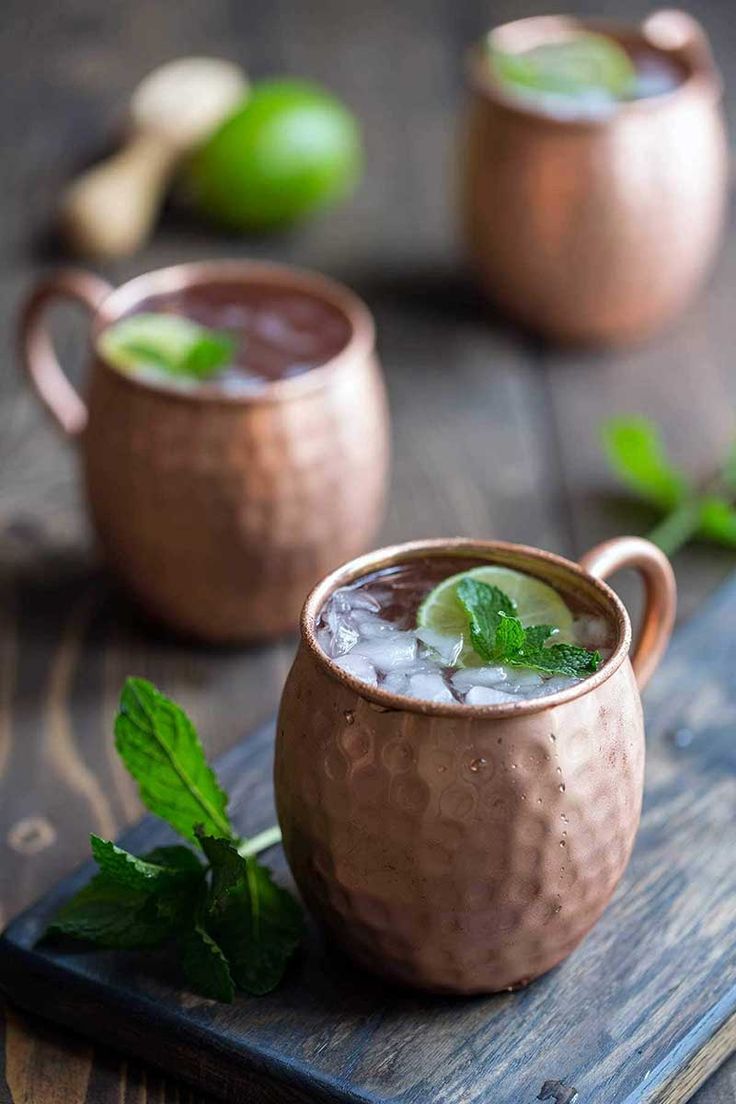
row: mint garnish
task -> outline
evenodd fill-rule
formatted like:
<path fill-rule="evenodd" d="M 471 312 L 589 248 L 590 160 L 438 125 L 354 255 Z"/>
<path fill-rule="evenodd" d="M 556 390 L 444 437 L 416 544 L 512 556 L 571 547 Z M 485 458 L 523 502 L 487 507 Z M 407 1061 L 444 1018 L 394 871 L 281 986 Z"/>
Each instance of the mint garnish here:
<path fill-rule="evenodd" d="M 303 928 L 301 911 L 294 898 L 273 882 L 269 871 L 251 856 L 242 856 L 232 844 L 222 839 L 202 837 L 200 842 L 211 864 L 212 879 L 208 909 L 209 929 L 226 954 L 234 980 L 239 987 L 255 995 L 262 995 L 277 986 L 283 971 L 283 962 L 288 959 L 300 940 Z"/>
<path fill-rule="evenodd" d="M 129 316 L 107 328 L 99 339 L 100 352 L 112 364 L 125 370 L 149 366 L 175 376 L 204 380 L 211 377 L 233 360 L 236 342 L 227 334 L 206 328 L 181 315 L 148 312 Z"/>
<path fill-rule="evenodd" d="M 139 678 L 129 678 L 125 683 L 115 724 L 116 747 L 128 770 L 138 783 L 141 799 L 151 812 L 165 820 L 180 834 L 192 842 L 197 843 L 196 829 L 199 825 L 212 835 L 232 836 L 232 829 L 227 812 L 227 799 L 207 761 L 195 729 L 182 709 L 159 692 L 151 683 Z"/>
<path fill-rule="evenodd" d="M 88 884 L 63 906 L 49 927 L 48 934 L 61 934 L 115 948 L 151 948 L 176 940 L 187 984 L 204 996 L 230 1002 L 236 986 L 258 996 L 277 986 L 302 933 L 302 912 L 294 897 L 273 882 L 269 870 L 255 859 L 255 850 L 277 842 L 277 833 L 272 829 L 247 842 L 236 837 L 227 814 L 228 801 L 206 759 L 196 731 L 183 710 L 143 679 L 126 680 L 115 725 L 116 745 L 127 768 L 138 783 L 142 801 L 184 837 L 201 848 L 199 854 L 182 845 L 160 847 L 139 858 L 107 840 L 91 836 L 92 854 L 100 870 Z"/>
<path fill-rule="evenodd" d="M 619 478 L 641 498 L 664 515 L 663 519 L 647 536 L 670 556 L 693 537 L 736 548 L 736 446 L 732 446 L 719 472 L 705 486 L 697 487 L 668 457 L 658 427 L 644 417 L 619 417 L 607 421 L 601 428 L 602 443 L 610 465 Z"/>
<path fill-rule="evenodd" d="M 456 595 L 468 615 L 471 641 L 475 651 L 486 662 L 530 669 L 546 675 L 562 675 L 570 677 L 583 677 L 596 671 L 601 663 L 600 653 L 569 644 L 547 644 L 559 632 L 555 627 L 546 625 L 525 628 L 517 616 L 515 603 L 498 588 L 471 578 L 463 578 L 457 586 Z"/>

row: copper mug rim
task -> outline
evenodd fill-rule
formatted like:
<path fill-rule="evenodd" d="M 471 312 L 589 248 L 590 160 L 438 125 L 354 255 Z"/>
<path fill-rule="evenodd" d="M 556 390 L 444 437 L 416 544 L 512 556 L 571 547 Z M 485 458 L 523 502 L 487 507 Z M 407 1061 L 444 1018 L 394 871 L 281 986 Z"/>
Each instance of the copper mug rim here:
<path fill-rule="evenodd" d="M 303 607 L 300 622 L 301 637 L 313 656 L 328 675 L 378 706 L 386 709 L 433 716 L 447 716 L 467 719 L 506 718 L 529 715 L 573 701 L 597 689 L 617 671 L 628 655 L 632 640 L 631 624 L 626 608 L 610 586 L 577 563 L 557 554 L 526 545 L 502 541 L 480 540 L 456 537 L 417 540 L 385 547 L 353 559 L 325 576 L 310 592 Z M 548 582 L 549 576 L 565 576 L 573 586 L 576 579 L 588 596 L 595 596 L 616 630 L 617 642 L 613 652 L 597 671 L 572 687 L 544 697 L 528 699 L 517 703 L 474 706 L 458 703 L 433 703 L 390 692 L 363 682 L 341 669 L 322 649 L 317 641 L 315 629 L 318 616 L 326 600 L 338 587 L 346 585 L 371 572 L 421 557 L 427 553 L 452 556 L 473 556 L 493 562 L 540 564 L 549 570 L 537 576 Z"/>
<path fill-rule="evenodd" d="M 693 90 L 710 93 L 716 101 L 722 96 L 722 82 L 710 53 L 706 37 L 693 17 L 678 9 L 665 9 L 653 13 L 640 23 L 602 18 L 560 14 L 530 16 L 502 23 L 490 29 L 481 40 L 471 45 L 466 55 L 466 72 L 471 86 L 475 91 L 512 112 L 544 125 L 584 129 L 603 127 L 633 113 L 654 112 Z M 485 59 L 486 43 L 494 37 L 522 32 L 535 27 L 546 27 L 551 29 L 582 28 L 609 35 L 619 41 L 643 43 L 666 56 L 670 52 L 686 72 L 683 80 L 669 92 L 618 103 L 614 114 L 599 117 L 561 118 L 540 109 L 505 90 L 501 81 L 495 79 Z M 682 19 L 682 42 L 669 52 L 650 40 L 647 34 L 647 24 L 654 26 L 654 20 L 672 18 Z"/>
<path fill-rule="evenodd" d="M 362 299 L 345 285 L 314 270 L 259 260 L 211 259 L 173 265 L 144 272 L 107 291 L 97 303 L 91 321 L 90 336 L 93 354 L 98 362 L 126 386 L 160 395 L 170 401 L 230 406 L 248 406 L 294 399 L 325 385 L 332 376 L 357 358 L 366 359 L 373 353 L 375 342 L 375 326 L 371 312 Z M 180 291 L 196 286 L 230 282 L 269 284 L 304 292 L 329 303 L 340 311 L 350 327 L 350 336 L 338 353 L 323 363 L 298 376 L 268 381 L 257 392 L 241 394 L 202 390 L 182 391 L 120 372 L 106 362 L 97 349 L 97 340 L 103 329 L 152 296 Z"/>

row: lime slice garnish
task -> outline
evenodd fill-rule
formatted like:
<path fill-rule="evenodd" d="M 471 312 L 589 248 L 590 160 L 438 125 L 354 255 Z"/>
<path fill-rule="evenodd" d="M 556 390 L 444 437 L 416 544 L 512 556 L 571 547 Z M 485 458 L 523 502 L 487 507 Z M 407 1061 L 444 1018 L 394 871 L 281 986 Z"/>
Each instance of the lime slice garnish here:
<path fill-rule="evenodd" d="M 144 367 L 159 369 L 171 375 L 205 379 L 224 367 L 233 358 L 234 342 L 228 335 L 208 329 L 181 315 L 162 313 L 145 312 L 127 317 L 107 328 L 98 339 L 98 350 L 105 360 L 115 367 L 128 372 Z"/>
<path fill-rule="evenodd" d="M 528 91 L 573 96 L 581 96 L 592 91 L 605 92 L 616 98 L 624 98 L 631 93 L 636 81 L 636 70 L 631 58 L 619 44 L 607 36 L 591 32 L 581 32 L 564 39 L 548 42 L 519 53 L 509 53 L 492 48 L 492 63 L 497 76 L 505 83 L 520 86 Z"/>
<path fill-rule="evenodd" d="M 427 627 L 448 635 L 464 635 L 464 644 L 457 666 L 477 666 L 485 663 L 471 646 L 468 636 L 468 615 L 457 598 L 456 589 L 461 580 L 469 577 L 496 587 L 505 593 L 516 605 L 516 612 L 524 627 L 544 624 L 556 627 L 559 631 L 554 641 L 572 643 L 574 639 L 572 614 L 560 595 L 549 585 L 534 577 L 502 566 L 486 565 L 451 576 L 434 588 L 419 607 L 417 621 L 419 627 Z"/>

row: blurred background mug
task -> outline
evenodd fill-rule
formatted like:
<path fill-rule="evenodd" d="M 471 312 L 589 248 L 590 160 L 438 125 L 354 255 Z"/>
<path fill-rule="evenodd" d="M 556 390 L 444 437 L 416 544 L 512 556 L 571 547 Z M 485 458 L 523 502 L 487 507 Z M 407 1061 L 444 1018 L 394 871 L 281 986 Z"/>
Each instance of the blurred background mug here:
<path fill-rule="evenodd" d="M 110 565 L 147 611 L 176 630 L 216 643 L 269 637 L 295 628 L 306 592 L 326 571 L 369 546 L 381 520 L 388 466 L 388 415 L 382 374 L 374 350 L 374 325 L 367 307 L 346 288 L 316 273 L 256 262 L 214 261 L 181 265 L 138 276 L 115 290 L 98 277 L 80 270 L 66 269 L 39 283 L 27 301 L 20 320 L 21 358 L 36 392 L 66 436 L 79 442 L 88 504 L 97 535 Z M 341 321 L 346 339 L 335 356 L 301 374 L 270 380 L 249 393 L 202 387 L 182 391 L 119 371 L 100 355 L 97 342 L 106 327 L 132 314 L 215 298 L 248 299 L 254 288 L 315 300 Z M 57 360 L 45 323 L 46 307 L 61 299 L 81 302 L 91 313 L 92 361 L 86 397 L 77 394 Z"/>
<path fill-rule="evenodd" d="M 498 27 L 470 53 L 469 70 L 472 99 L 465 138 L 463 196 L 465 235 L 471 257 L 486 293 L 517 320 L 544 335 L 563 342 L 619 343 L 643 338 L 669 320 L 687 303 L 707 273 L 721 237 L 728 187 L 728 152 L 721 106 L 721 85 L 704 32 L 688 14 L 674 10 L 655 13 L 637 27 L 559 16 L 532 17 Z M 620 101 L 612 111 L 557 113 L 532 96 L 518 96 L 494 73 L 490 58 L 496 50 L 513 59 L 541 46 L 591 30 L 621 45 L 634 61 L 645 54 L 677 75 L 670 91 Z"/>

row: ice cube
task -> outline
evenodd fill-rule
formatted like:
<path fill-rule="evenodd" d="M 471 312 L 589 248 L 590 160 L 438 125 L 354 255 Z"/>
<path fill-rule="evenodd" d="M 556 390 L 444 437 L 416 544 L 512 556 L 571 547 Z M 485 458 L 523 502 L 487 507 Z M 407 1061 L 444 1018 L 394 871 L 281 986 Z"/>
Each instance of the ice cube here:
<path fill-rule="evenodd" d="M 441 674 L 437 673 L 419 673 L 411 675 L 409 679 L 408 692 L 410 696 L 424 701 L 441 703 L 455 701 Z"/>
<path fill-rule="evenodd" d="M 452 677 L 453 684 L 458 691 L 463 692 L 475 686 L 498 687 L 507 682 L 508 674 L 505 668 L 498 666 L 489 666 L 485 667 L 476 667 L 464 668 L 454 673 Z"/>
<path fill-rule="evenodd" d="M 395 626 L 370 612 L 358 610 L 353 613 L 353 619 L 362 637 L 371 638 L 388 635 L 397 631 Z"/>
<path fill-rule="evenodd" d="M 536 691 L 537 695 L 542 695 L 547 696 L 569 688 L 578 684 L 581 680 L 574 677 L 555 676 L 544 681 L 542 686 Z"/>
<path fill-rule="evenodd" d="M 604 618 L 590 615 L 583 615 L 575 619 L 574 626 L 575 639 L 582 646 L 588 648 L 601 648 L 609 637 L 608 624 Z"/>
<path fill-rule="evenodd" d="M 328 654 L 333 657 L 347 653 L 357 644 L 360 638 L 360 634 L 354 622 L 348 609 L 339 602 L 329 604 L 325 614 L 329 636 L 329 642 L 325 648 Z"/>
<path fill-rule="evenodd" d="M 334 661 L 342 670 L 360 680 L 371 685 L 377 685 L 378 680 L 375 667 L 364 657 L 354 653 L 350 653 L 345 655 L 337 657 Z"/>
<path fill-rule="evenodd" d="M 346 610 L 369 610 L 375 612 L 380 611 L 380 605 L 377 599 L 372 595 L 366 592 L 350 587 L 343 587 L 335 591 L 331 597 L 330 604 L 336 603 Z"/>
<path fill-rule="evenodd" d="M 387 673 L 409 663 L 415 659 L 417 650 L 417 641 L 412 633 L 397 631 L 387 636 L 369 640 L 362 639 L 356 647 L 355 651 L 368 660 L 381 672 Z"/>
<path fill-rule="evenodd" d="M 517 694 L 524 697 L 532 697 L 536 695 L 543 683 L 542 677 L 538 674 L 532 671 L 521 668 L 511 668 L 508 673 L 508 680 L 505 687 L 508 692 Z"/>
<path fill-rule="evenodd" d="M 346 622 L 342 622 L 337 627 L 332 636 L 331 649 L 331 655 L 334 657 L 340 656 L 351 651 L 359 641 L 360 637 L 358 630 Z"/>
<path fill-rule="evenodd" d="M 407 675 L 401 671 L 395 671 L 388 674 L 381 684 L 381 688 L 386 690 L 391 693 L 407 695 L 409 682 Z"/>
<path fill-rule="evenodd" d="M 464 699 L 465 704 L 472 705 L 490 705 L 508 703 L 518 700 L 513 695 L 489 686 L 477 685 L 470 688 L 467 692 Z"/>
<path fill-rule="evenodd" d="M 444 634 L 427 627 L 423 627 L 415 630 L 416 637 L 424 644 L 434 651 L 445 666 L 454 666 L 463 648 L 463 636 L 459 634 Z"/>

